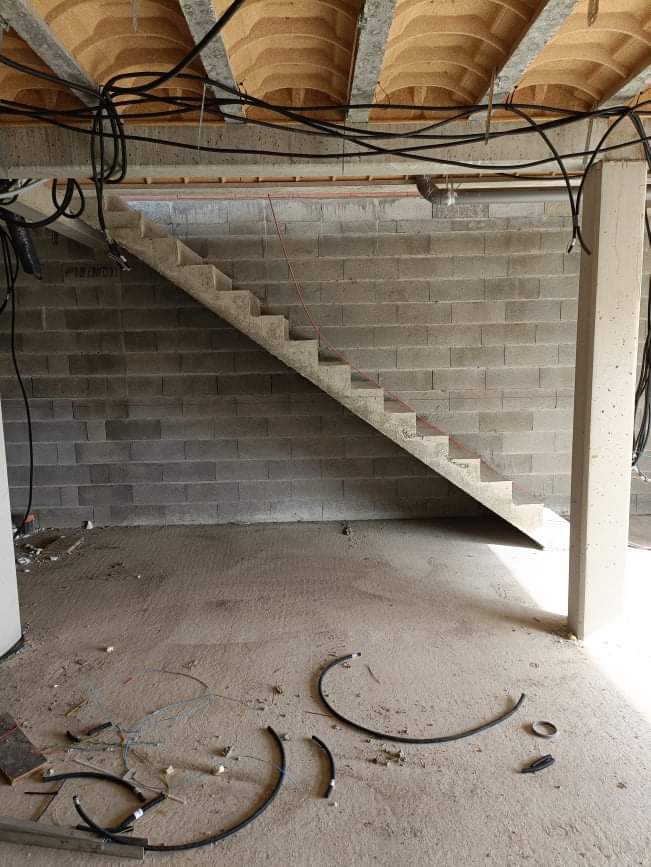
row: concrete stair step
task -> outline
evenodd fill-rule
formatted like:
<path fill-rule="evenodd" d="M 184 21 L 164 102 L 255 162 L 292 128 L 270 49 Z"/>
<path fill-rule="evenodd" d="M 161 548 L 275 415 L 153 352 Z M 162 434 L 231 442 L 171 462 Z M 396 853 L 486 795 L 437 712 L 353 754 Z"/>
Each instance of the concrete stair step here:
<path fill-rule="evenodd" d="M 263 315 L 258 297 L 248 290 L 233 290 L 230 279 L 168 233 L 166 229 L 143 218 L 116 197 L 110 197 L 106 211 L 112 233 L 120 245 L 174 282 L 202 303 L 345 406 L 422 462 L 491 510 L 534 538 L 543 521 L 543 506 L 539 503 L 514 501 L 513 484 L 500 476 L 433 426 L 425 423 L 399 401 L 386 397 L 384 389 L 363 380 L 345 362 L 321 358 L 317 339 L 291 340 L 288 320 L 283 315 Z"/>

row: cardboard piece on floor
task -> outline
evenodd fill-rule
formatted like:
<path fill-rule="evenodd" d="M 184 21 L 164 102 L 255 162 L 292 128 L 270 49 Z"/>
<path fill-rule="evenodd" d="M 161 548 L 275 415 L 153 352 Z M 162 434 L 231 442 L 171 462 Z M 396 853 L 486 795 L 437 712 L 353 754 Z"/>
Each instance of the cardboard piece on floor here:
<path fill-rule="evenodd" d="M 47 763 L 47 759 L 41 752 L 37 750 L 12 717 L 6 713 L 0 713 L 0 771 L 12 785 Z"/>

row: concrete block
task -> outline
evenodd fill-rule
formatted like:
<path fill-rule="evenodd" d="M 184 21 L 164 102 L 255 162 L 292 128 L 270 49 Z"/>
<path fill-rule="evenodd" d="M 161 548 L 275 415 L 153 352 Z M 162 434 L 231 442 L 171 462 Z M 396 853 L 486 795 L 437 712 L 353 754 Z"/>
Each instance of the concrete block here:
<path fill-rule="evenodd" d="M 90 468 L 87 466 L 76 466 L 39 466 L 35 467 L 34 476 L 34 483 L 38 486 L 50 486 L 55 485 L 66 486 L 84 484 L 90 482 Z M 28 471 L 21 478 L 21 483 L 27 483 L 29 477 L 28 468 L 19 468 Z M 11 472 L 15 472 L 14 467 Z"/>
<path fill-rule="evenodd" d="M 396 281 L 391 281 L 372 283 L 366 284 L 374 288 L 374 300 L 379 303 L 394 302 L 424 302 L 430 300 L 430 282 L 421 280 L 405 280 L 401 279 Z M 358 292 L 357 287 L 361 284 L 355 284 L 355 291 Z"/>
<path fill-rule="evenodd" d="M 488 301 L 484 302 L 466 302 L 452 303 L 452 321 L 455 323 L 479 323 L 502 322 L 505 318 L 505 302 L 501 301 Z"/>
<path fill-rule="evenodd" d="M 133 502 L 133 490 L 131 486 L 127 485 L 88 485 L 79 487 L 78 496 L 80 505 L 100 505 L 127 504 Z"/>
<path fill-rule="evenodd" d="M 573 415 L 572 411 L 558 409 L 560 410 L 538 410 L 534 412 L 533 418 L 534 422 L 533 426 L 535 430 L 540 430 L 557 432 L 562 431 L 571 431 L 573 424 Z"/>
<path fill-rule="evenodd" d="M 398 321 L 403 324 L 447 323 L 451 321 L 452 305 L 447 303 L 430 302 L 421 304 L 419 303 L 398 304 Z"/>
<path fill-rule="evenodd" d="M 121 315 L 120 310 L 67 309 L 64 315 L 62 324 L 65 329 L 87 331 L 94 330 L 104 331 L 119 330 L 121 326 Z M 54 317 L 49 317 L 48 329 L 54 323 Z"/>
<path fill-rule="evenodd" d="M 158 506 L 170 503 L 184 503 L 186 500 L 185 485 L 181 484 L 164 484 L 146 485 L 134 484 L 132 489 L 133 491 L 133 504 L 149 504 Z"/>
<path fill-rule="evenodd" d="M 373 256 L 375 252 L 376 239 L 370 235 L 321 235 L 318 239 L 318 256 L 322 257 L 345 258 L 368 257 Z M 395 255 L 388 252 L 381 255 Z"/>
<path fill-rule="evenodd" d="M 479 428 L 481 431 L 498 432 L 528 431 L 533 429 L 533 413 L 529 412 L 513 412 L 502 411 L 498 412 L 479 412 Z"/>
<path fill-rule="evenodd" d="M 465 346 L 478 346 L 481 342 L 481 327 L 477 325 L 438 324 L 429 326 L 428 331 L 428 342 L 439 346 L 443 348 Z"/>
<path fill-rule="evenodd" d="M 574 276 L 562 275 L 564 276 L 545 277 L 540 280 L 540 298 L 551 299 L 576 300 L 578 293 L 578 279 Z"/>
<path fill-rule="evenodd" d="M 576 346 L 573 344 L 561 344 L 558 348 L 558 363 L 562 366 L 570 366 L 574 367 L 576 359 Z M 642 346 L 640 343 L 640 350 Z"/>
<path fill-rule="evenodd" d="M 86 506 L 77 508 L 50 508 L 40 509 L 39 518 L 41 525 L 51 527 L 55 527 L 59 529 L 76 528 L 80 527 L 85 521 L 94 519 L 93 506 Z"/>
<path fill-rule="evenodd" d="M 447 497 L 449 493 L 450 486 L 446 479 L 433 474 L 429 477 L 400 479 L 397 480 L 397 487 L 398 497 L 410 500 L 414 500 L 435 499 Z"/>
<path fill-rule="evenodd" d="M 108 482 L 112 484 L 154 483 L 163 481 L 163 464 L 131 463 L 120 463 L 110 465 L 108 475 Z"/>
<path fill-rule="evenodd" d="M 505 256 L 480 255 L 475 257 L 467 256 L 453 258 L 453 272 L 455 277 L 460 278 L 469 277 L 490 278 L 506 276 L 508 269 L 509 258 Z"/>
<path fill-rule="evenodd" d="M 129 506 L 110 506 L 110 519 L 107 523 L 119 526 L 138 526 L 161 525 L 165 523 L 166 519 L 165 510 L 165 506 L 139 505 L 133 505 Z"/>
<path fill-rule="evenodd" d="M 513 254 L 508 257 L 508 272 L 509 276 L 536 276 L 557 275 L 563 273 L 563 258 L 562 254 L 548 253 L 542 254 Z"/>
<path fill-rule="evenodd" d="M 538 298 L 540 293 L 540 279 L 529 277 L 505 277 L 501 278 L 493 278 L 485 280 L 485 296 L 487 300 L 532 299 Z"/>
<path fill-rule="evenodd" d="M 535 367 L 531 368 L 524 367 L 514 368 L 505 367 L 487 370 L 486 375 L 486 384 L 487 388 L 537 388 L 541 385 L 539 368 Z"/>
<path fill-rule="evenodd" d="M 394 479 L 346 479 L 343 481 L 344 491 L 344 499 L 360 501 L 375 505 L 379 502 L 395 501 L 397 494 L 397 481 Z"/>
<path fill-rule="evenodd" d="M 484 369 L 464 368 L 452 368 L 448 369 L 442 368 L 433 371 L 433 387 L 436 389 L 446 390 L 479 389 L 485 387 L 486 383 L 486 372 Z"/>
<path fill-rule="evenodd" d="M 321 475 L 321 464 L 319 459 L 312 460 L 270 460 L 268 466 L 270 479 L 287 479 L 312 480 L 319 479 Z"/>
<path fill-rule="evenodd" d="M 77 462 L 81 464 L 107 463 L 114 462 L 127 462 L 130 458 L 130 444 L 127 442 L 81 442 L 75 444 L 75 453 Z"/>
<path fill-rule="evenodd" d="M 121 310 L 121 325 L 125 330 L 131 331 L 174 329 L 180 324 L 180 311 L 175 308 L 152 308 L 146 309 L 135 308 Z M 105 324 L 101 327 L 105 329 L 111 326 Z M 114 312 L 119 315 L 118 311 Z"/>
<path fill-rule="evenodd" d="M 342 306 L 342 319 L 344 325 L 393 324 L 397 322 L 398 307 L 394 304 L 349 304 Z"/>
<path fill-rule="evenodd" d="M 39 377 L 34 379 L 32 391 L 34 397 L 80 397 L 89 394 L 89 383 L 87 379 L 82 377 L 68 377 L 62 378 L 58 376 L 56 377 Z M 10 392 L 7 388 L 3 388 L 2 393 L 6 396 L 10 396 Z"/>
<path fill-rule="evenodd" d="M 32 426 L 34 442 L 82 442 L 86 440 L 87 433 L 85 424 L 77 421 L 62 421 L 58 422 L 42 421 L 35 421 Z M 5 430 L 6 441 L 12 441 Z M 6 424 L 6 428 L 11 427 Z M 26 438 L 27 437 L 23 437 L 23 442 Z"/>
<path fill-rule="evenodd" d="M 163 482 L 194 482 L 205 481 L 207 482 L 216 480 L 216 470 L 214 461 L 197 461 L 185 460 L 187 461 L 167 464 L 163 466 Z"/>
<path fill-rule="evenodd" d="M 185 443 L 182 441 L 169 441 L 152 441 L 134 442 L 130 444 L 130 448 L 131 460 L 138 462 L 160 462 L 181 461 L 185 459 Z"/>
<path fill-rule="evenodd" d="M 237 500 L 239 495 L 238 482 L 205 482 L 203 483 L 191 483 L 186 486 L 186 495 L 188 503 L 212 503 L 221 501 L 225 502 Z"/>
<path fill-rule="evenodd" d="M 409 279 L 412 275 L 408 273 L 403 273 L 402 267 L 403 261 L 396 258 L 372 258 L 347 259 L 343 261 L 343 272 L 338 274 L 334 279 L 343 278 L 349 280 L 389 280 L 398 278 L 398 268 L 399 262 L 401 267 L 400 275 Z M 317 264 L 335 262 L 340 260 L 321 260 Z M 319 276 L 315 276 L 314 279 L 324 279 Z M 409 262 L 422 260 L 403 260 Z"/>
<path fill-rule="evenodd" d="M 344 441 L 342 437 L 324 436 L 318 437 L 295 437 L 291 438 L 291 457 L 301 459 L 324 458 L 344 456 Z"/>
<path fill-rule="evenodd" d="M 451 349 L 451 366 L 454 368 L 473 367 L 500 367 L 504 365 L 504 347 L 496 346 L 474 348 L 466 347 L 456 347 Z"/>
<path fill-rule="evenodd" d="M 347 436 L 344 440 L 345 457 L 355 458 L 396 456 L 402 453 L 400 447 L 387 438 L 379 434 L 364 436 Z"/>
<path fill-rule="evenodd" d="M 425 347 L 399 347 L 397 351 L 397 367 L 400 369 L 430 369 L 450 366 L 450 349 L 437 346 L 427 346 Z"/>
<path fill-rule="evenodd" d="M 446 279 L 430 281 L 429 300 L 435 302 L 458 301 L 483 301 L 485 297 L 485 281 L 481 279 L 472 279 L 468 278 L 463 280 Z"/>
<path fill-rule="evenodd" d="M 540 385 L 544 388 L 551 388 L 555 387 L 562 388 L 572 388 L 574 385 L 574 367 L 545 367 L 540 369 Z"/>
<path fill-rule="evenodd" d="M 432 476 L 432 471 L 416 459 L 408 455 L 403 456 L 384 458 L 374 458 L 372 462 L 373 466 L 373 475 L 377 478 L 396 478 L 416 476 Z"/>
<path fill-rule="evenodd" d="M 164 353 L 160 352 L 146 353 L 145 352 L 139 353 L 134 352 L 122 357 L 125 364 L 125 370 L 115 372 L 124 372 L 140 374 L 177 373 L 180 371 L 180 355 L 177 353 Z"/>
<path fill-rule="evenodd" d="M 386 278 L 399 275 L 401 280 L 415 280 L 420 279 L 429 281 L 448 278 L 453 276 L 468 276 L 456 274 L 452 260 L 434 256 L 419 258 L 403 258 L 395 260 L 379 260 L 383 261 L 398 262 L 398 269 L 396 274 L 386 274 Z"/>
<path fill-rule="evenodd" d="M 561 302 L 561 320 L 567 321 L 576 322 L 577 318 L 577 314 L 578 302 L 575 300 L 565 300 Z"/>
<path fill-rule="evenodd" d="M 205 440 L 187 441 L 185 445 L 185 458 L 189 461 L 202 461 L 226 459 L 238 459 L 238 449 L 237 440 L 218 439 L 220 440 Z"/>
<path fill-rule="evenodd" d="M 373 471 L 373 461 L 369 459 L 323 459 L 321 462 L 322 477 L 343 479 L 352 478 L 372 478 L 374 474 Z"/>
<path fill-rule="evenodd" d="M 302 498 L 311 500 L 322 499 L 326 500 L 335 499 L 339 499 L 343 497 L 343 481 L 336 479 L 318 479 L 313 479 L 295 480 L 291 482 L 291 493 L 292 497 Z"/>
<path fill-rule="evenodd" d="M 506 346 L 505 351 L 505 362 L 508 367 L 529 367 L 555 365 L 558 361 L 558 346 L 551 344 L 523 344 L 515 346 Z"/>
<path fill-rule="evenodd" d="M 269 502 L 284 498 L 289 498 L 291 495 L 291 482 L 278 480 L 264 480 L 260 481 L 239 481 L 239 496 L 242 501 L 253 501 L 260 500 Z"/>
<path fill-rule="evenodd" d="M 184 375 L 165 375 L 162 382 L 163 390 L 163 394 L 167 396 L 184 396 L 189 393 L 194 394 L 216 394 L 218 391 L 218 378 L 220 386 L 222 377 L 209 374 L 186 374 Z"/>
<path fill-rule="evenodd" d="M 202 224 L 223 223 L 228 221 L 228 208 L 226 203 L 210 199 L 206 200 L 175 200 L 171 202 L 171 210 L 169 222 L 182 224 L 186 225 L 196 223 Z"/>
<path fill-rule="evenodd" d="M 413 391 L 428 391 L 432 389 L 433 385 L 432 370 L 402 370 L 400 371 L 381 371 L 379 375 L 379 381 L 381 386 L 392 391 L 399 391 L 405 389 Z"/>
<path fill-rule="evenodd" d="M 481 343 L 484 345 L 506 345 L 529 344 L 535 342 L 536 330 L 536 326 L 533 324 L 486 324 L 481 326 Z"/>
<path fill-rule="evenodd" d="M 361 255 L 370 255 L 374 254 L 381 257 L 390 257 L 395 256 L 399 257 L 422 256 L 428 255 L 430 251 L 430 237 L 426 235 L 393 234 L 377 235 L 374 240 L 374 244 L 370 253 Z M 374 239 L 369 239 L 372 243 Z"/>
<path fill-rule="evenodd" d="M 106 435 L 108 440 L 155 440 L 161 438 L 161 422 L 157 420 L 131 420 L 115 419 L 106 422 Z"/>
<path fill-rule="evenodd" d="M 217 461 L 215 467 L 216 475 L 216 479 L 220 481 L 232 481 L 265 479 L 269 477 L 268 463 L 263 460 L 250 460 L 231 461 Z"/>
<path fill-rule="evenodd" d="M 374 327 L 375 345 L 378 347 L 386 347 L 409 346 L 413 345 L 424 346 L 428 344 L 428 328 L 424 325 L 398 325 L 394 326 L 378 326 Z M 395 366 L 388 363 L 386 366 Z"/>
<path fill-rule="evenodd" d="M 291 454 L 291 440 L 288 438 L 251 438 L 239 440 L 239 457 L 244 460 L 275 459 L 289 458 Z"/>
<path fill-rule="evenodd" d="M 170 525 L 179 524 L 215 524 L 218 520 L 218 505 L 214 504 L 173 504 L 164 507 L 165 523 Z"/>
<path fill-rule="evenodd" d="M 517 454 L 521 453 L 528 454 L 554 453 L 555 449 L 554 438 L 550 433 L 539 431 L 524 431 L 520 432 L 503 432 L 503 448 L 505 454 Z"/>
<path fill-rule="evenodd" d="M 540 324 L 536 324 L 536 342 L 541 343 L 564 344 L 574 344 L 576 340 L 576 322 L 564 321 L 566 322 L 559 322 Z"/>
<path fill-rule="evenodd" d="M 552 300 L 536 300 L 532 301 L 512 301 L 506 302 L 506 320 L 512 322 L 522 322 L 526 323 L 537 322 L 552 322 L 560 320 L 560 302 Z"/>

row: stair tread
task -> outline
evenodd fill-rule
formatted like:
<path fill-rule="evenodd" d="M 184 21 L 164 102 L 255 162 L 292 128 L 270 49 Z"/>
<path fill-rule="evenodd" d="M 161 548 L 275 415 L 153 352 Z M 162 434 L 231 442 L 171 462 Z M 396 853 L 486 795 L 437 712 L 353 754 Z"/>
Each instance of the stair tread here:
<path fill-rule="evenodd" d="M 337 358 L 318 358 L 319 341 L 312 337 L 302 339 L 288 337 L 289 321 L 284 315 L 261 312 L 259 298 L 249 290 L 215 288 L 214 301 L 230 301 L 231 305 L 214 305 L 229 322 L 282 359 L 284 349 L 307 346 L 315 349 L 313 361 L 300 354 L 287 358 L 288 363 L 349 407 L 362 418 L 366 418 L 388 437 L 436 471 L 524 532 L 530 535 L 543 523 L 543 505 L 531 495 L 514 488 L 510 482 L 482 462 L 477 456 L 451 439 L 447 433 L 425 423 L 410 408 L 394 397 L 387 397 L 382 386 L 356 377 L 350 364 Z M 139 231 L 149 228 L 150 221 L 143 217 L 137 226 L 120 226 L 116 231 L 123 246 L 141 258 L 153 260 L 160 273 L 173 279 L 184 267 L 187 278 L 191 276 L 193 268 L 214 269 L 216 280 L 231 285 L 231 281 L 211 263 L 206 261 L 158 224 L 151 224 L 152 237 L 141 236 Z M 107 197 L 107 212 L 136 213 L 118 196 Z M 384 412 L 368 414 L 373 403 L 346 401 L 349 397 L 382 397 Z M 212 309 L 212 295 L 207 295 L 205 285 L 201 292 L 186 279 L 187 292 Z M 162 262 L 155 263 L 157 249 L 176 250 L 178 256 L 191 260 L 175 266 L 169 257 L 161 256 Z M 267 332 L 262 326 L 282 323 L 285 330 L 284 340 L 270 328 Z M 249 316 L 243 311 L 241 301 L 250 303 Z M 336 376 L 337 372 L 350 372 L 350 380 Z M 433 446 L 439 446 L 439 456 L 436 449 L 422 449 L 428 442 Z M 507 483 L 512 486 L 510 496 L 505 496 Z M 502 483 L 502 490 L 497 486 L 491 497 L 491 486 Z M 326 374 L 329 370 L 335 374 L 330 378 Z"/>

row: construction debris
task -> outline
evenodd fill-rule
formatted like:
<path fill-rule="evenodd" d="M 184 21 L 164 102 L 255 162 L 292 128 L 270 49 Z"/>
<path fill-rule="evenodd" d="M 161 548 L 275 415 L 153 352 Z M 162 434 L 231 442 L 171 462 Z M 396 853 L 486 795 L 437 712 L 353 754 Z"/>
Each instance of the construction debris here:
<path fill-rule="evenodd" d="M 2 713 L 0 717 L 0 770 L 12 785 L 47 764 L 47 757 L 37 750 L 13 718 L 8 713 Z"/>
<path fill-rule="evenodd" d="M 144 847 L 138 843 L 144 842 L 129 837 L 121 838 L 127 845 L 90 837 L 85 833 L 52 825 L 47 825 L 31 821 L 22 821 L 7 817 L 0 817 L 0 840 L 16 844 L 88 852 L 138 860 L 144 860 Z"/>

